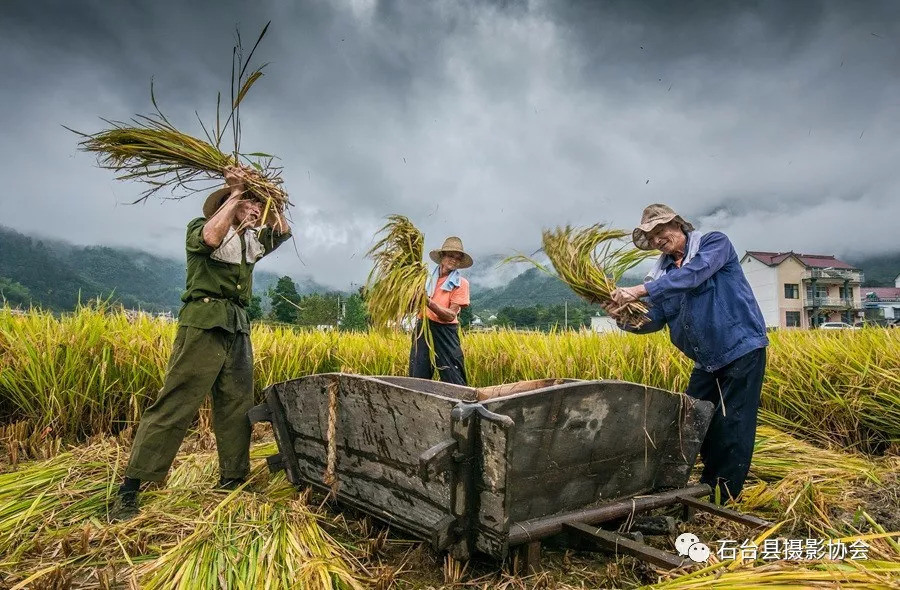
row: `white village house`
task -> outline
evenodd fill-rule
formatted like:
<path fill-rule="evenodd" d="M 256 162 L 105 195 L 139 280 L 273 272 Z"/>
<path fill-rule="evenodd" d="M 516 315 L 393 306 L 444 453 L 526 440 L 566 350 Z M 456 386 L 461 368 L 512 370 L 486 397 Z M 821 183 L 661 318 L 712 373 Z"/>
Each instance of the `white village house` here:
<path fill-rule="evenodd" d="M 595 315 L 591 317 L 591 331 L 599 333 L 622 332 L 622 331 L 611 317 Z"/>
<path fill-rule="evenodd" d="M 863 273 L 857 268 L 830 255 L 804 254 L 789 252 L 775 252 L 747 251 L 741 260 L 742 267 L 761 309 L 767 328 L 812 328 L 827 322 L 845 322 L 851 325 L 863 316 L 860 286 L 863 280 Z"/>
<path fill-rule="evenodd" d="M 895 279 L 895 287 L 862 287 L 862 299 L 866 317 L 872 319 L 896 320 L 900 319 L 900 274 Z"/>

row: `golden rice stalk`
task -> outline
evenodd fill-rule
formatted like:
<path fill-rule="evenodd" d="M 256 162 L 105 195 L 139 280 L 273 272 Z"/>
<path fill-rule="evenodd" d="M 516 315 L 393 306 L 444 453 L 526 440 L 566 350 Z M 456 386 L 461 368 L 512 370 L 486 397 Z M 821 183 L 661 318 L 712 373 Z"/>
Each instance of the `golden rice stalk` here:
<path fill-rule="evenodd" d="M 542 249 L 549 258 L 559 279 L 565 283 L 577 294 L 591 303 L 610 303 L 612 294 L 624 273 L 656 253 L 616 244 L 629 234 L 623 230 L 608 229 L 602 224 L 596 224 L 589 227 L 580 229 L 569 226 L 542 231 Z M 626 304 L 621 316 L 623 323 L 636 327 L 643 325 L 646 321 L 647 306 L 640 302 Z M 529 257 L 515 256 L 504 261 L 528 262 L 551 274 L 545 267 Z"/>
<path fill-rule="evenodd" d="M 367 254 L 375 263 L 367 278 L 363 296 L 372 325 L 377 329 L 397 328 L 414 316 L 422 318 L 421 327 L 428 349 L 432 364 L 435 364 L 435 351 L 426 313 L 427 303 L 426 285 L 428 278 L 428 269 L 423 260 L 424 248 L 424 235 L 404 215 L 390 215 L 387 224 L 378 232 L 384 234 Z"/>
<path fill-rule="evenodd" d="M 384 235 L 367 254 L 374 262 L 374 266 L 368 276 L 364 294 L 367 309 L 373 325 L 378 328 L 396 328 L 412 315 L 424 317 L 427 303 L 426 286 L 428 271 L 423 259 L 424 236 L 405 216 L 391 215 L 388 223 L 379 231 Z"/>
<path fill-rule="evenodd" d="M 823 562 L 806 564 L 790 562 L 778 562 L 750 568 L 725 571 L 724 562 L 702 569 L 702 573 L 685 575 L 650 587 L 656 589 L 702 589 L 755 590 L 759 588 L 844 588 L 891 589 L 900 584 L 900 563 L 893 561 L 869 560 L 865 561 Z"/>
<path fill-rule="evenodd" d="M 248 73 L 249 61 L 268 28 L 267 24 L 247 58 L 243 59 L 239 36 L 233 53 L 231 110 L 224 124 L 220 124 L 219 107 L 221 96 L 217 101 L 216 126 L 211 131 L 200 121 L 207 140 L 198 139 L 175 128 L 158 107 L 151 82 L 151 99 L 156 113 L 147 116 L 139 114 L 128 123 L 105 120 L 111 128 L 92 134 L 87 134 L 72 130 L 83 138 L 79 143 L 80 150 L 98 154 L 98 166 L 117 172 L 119 180 L 140 180 L 150 185 L 136 202 L 143 201 L 162 188 L 183 189 L 190 193 L 207 190 L 209 181 L 219 181 L 228 166 L 243 165 L 247 172 L 248 198 L 259 201 L 263 207 L 262 221 L 269 224 L 281 220 L 288 204 L 288 196 L 283 187 L 280 167 L 273 166 L 274 156 L 259 152 L 244 154 L 239 151 L 241 129 L 239 116 L 241 103 L 254 83 L 262 77 L 264 65 Z M 229 153 L 222 152 L 221 143 L 230 124 L 234 141 L 233 151 Z M 205 189 L 193 188 L 197 182 L 206 184 Z"/>
<path fill-rule="evenodd" d="M 356 578 L 348 562 L 350 556 L 319 526 L 316 517 L 301 500 L 274 504 L 232 494 L 223 500 L 203 522 L 199 522 L 195 531 L 157 559 L 137 568 L 136 574 L 145 589 L 264 588 L 293 588 L 362 590 L 363 586 Z"/>

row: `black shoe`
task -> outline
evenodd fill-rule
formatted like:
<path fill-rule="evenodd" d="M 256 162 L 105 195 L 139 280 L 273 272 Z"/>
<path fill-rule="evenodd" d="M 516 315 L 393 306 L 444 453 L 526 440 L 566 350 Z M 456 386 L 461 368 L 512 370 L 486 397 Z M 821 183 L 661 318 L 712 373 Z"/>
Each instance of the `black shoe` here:
<path fill-rule="evenodd" d="M 121 522 L 129 520 L 133 518 L 139 514 L 138 491 L 127 490 L 125 491 L 119 491 L 113 501 L 109 511 L 109 518 L 110 522 Z"/>
<path fill-rule="evenodd" d="M 219 482 L 216 489 L 228 491 L 233 491 L 237 489 L 246 483 L 246 478 L 220 478 Z"/>

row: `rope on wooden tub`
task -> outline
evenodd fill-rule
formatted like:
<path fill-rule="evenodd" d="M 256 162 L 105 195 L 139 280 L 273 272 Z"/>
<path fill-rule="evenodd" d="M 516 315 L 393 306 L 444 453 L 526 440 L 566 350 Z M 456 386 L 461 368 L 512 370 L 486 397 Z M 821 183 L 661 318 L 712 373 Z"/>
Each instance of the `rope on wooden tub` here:
<path fill-rule="evenodd" d="M 328 384 L 327 389 L 329 398 L 328 403 L 328 421 L 326 435 L 327 448 L 326 467 L 323 477 L 323 483 L 331 488 L 332 494 L 336 495 L 339 487 L 339 482 L 336 476 L 337 446 L 336 434 L 339 382 L 336 377 Z"/>

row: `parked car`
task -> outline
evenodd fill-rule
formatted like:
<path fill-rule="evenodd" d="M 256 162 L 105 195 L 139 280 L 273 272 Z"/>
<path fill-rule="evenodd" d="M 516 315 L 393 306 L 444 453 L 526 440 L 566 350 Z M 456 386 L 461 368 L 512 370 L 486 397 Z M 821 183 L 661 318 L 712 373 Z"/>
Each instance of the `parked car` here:
<path fill-rule="evenodd" d="M 860 329 L 847 323 L 843 322 L 826 322 L 819 325 L 819 329 L 827 330 L 844 329 Z"/>

